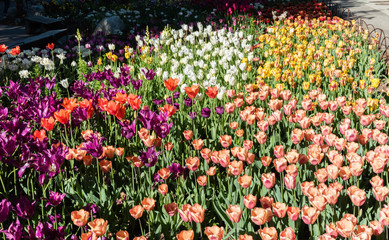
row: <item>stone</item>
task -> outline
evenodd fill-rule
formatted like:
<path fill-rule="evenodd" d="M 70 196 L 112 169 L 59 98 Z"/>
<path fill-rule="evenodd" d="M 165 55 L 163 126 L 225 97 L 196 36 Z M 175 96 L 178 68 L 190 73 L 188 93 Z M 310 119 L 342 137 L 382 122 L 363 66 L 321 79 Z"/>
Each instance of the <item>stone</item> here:
<path fill-rule="evenodd" d="M 124 23 L 119 16 L 110 16 L 112 17 L 107 17 L 101 20 L 97 26 L 94 31 L 94 34 L 96 34 L 101 31 L 105 33 L 105 35 L 119 34 L 124 28 Z"/>

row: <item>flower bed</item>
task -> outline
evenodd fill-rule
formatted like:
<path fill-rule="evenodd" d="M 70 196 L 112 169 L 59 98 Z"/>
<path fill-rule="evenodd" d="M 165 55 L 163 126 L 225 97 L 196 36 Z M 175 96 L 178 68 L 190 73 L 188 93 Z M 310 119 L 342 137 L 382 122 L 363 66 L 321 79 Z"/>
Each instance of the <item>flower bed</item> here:
<path fill-rule="evenodd" d="M 3 85 L 0 89 L 0 196 L 0 219 L 3 237 L 10 239 L 162 239 L 294 239 L 320 238 L 385 239 L 389 222 L 389 208 L 386 204 L 389 191 L 386 185 L 389 177 L 387 166 L 389 157 L 388 130 L 389 106 L 377 88 L 384 79 L 383 72 L 385 65 L 381 60 L 374 41 L 368 42 L 366 32 L 351 22 L 331 16 L 324 4 L 304 4 L 294 8 L 286 4 L 270 18 L 265 14 L 245 15 L 240 7 L 229 7 L 233 13 L 221 20 L 211 19 L 207 22 L 181 25 L 177 30 L 167 27 L 157 34 L 147 30 L 143 36 L 135 36 L 129 41 L 101 35 L 82 40 L 80 35 L 63 50 L 49 44 L 46 49 L 22 50 L 1 45 Z M 282 15 L 284 9 L 290 9 L 288 14 Z"/>

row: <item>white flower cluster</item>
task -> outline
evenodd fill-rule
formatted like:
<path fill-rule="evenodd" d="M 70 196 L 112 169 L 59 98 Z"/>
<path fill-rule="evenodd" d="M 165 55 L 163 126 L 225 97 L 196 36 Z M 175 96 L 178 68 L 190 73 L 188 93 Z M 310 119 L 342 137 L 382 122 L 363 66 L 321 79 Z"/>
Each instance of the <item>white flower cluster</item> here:
<path fill-rule="evenodd" d="M 36 48 L 32 48 L 27 50 L 21 51 L 19 55 L 15 56 L 10 54 L 11 50 L 9 48 L 4 56 L 4 62 L 0 64 L 0 69 L 1 71 L 5 70 L 18 71 L 21 78 L 26 78 L 30 75 L 28 71 L 34 64 L 40 64 L 46 71 L 54 70 L 55 62 L 54 64 L 54 60 L 59 62 L 59 64 L 63 64 L 63 62 L 66 58 L 66 51 L 60 48 L 55 48 L 52 55 L 51 51 L 44 49 Z M 40 56 L 37 55 L 38 52 L 41 52 Z M 53 56 L 55 57 L 53 62 Z"/>
<path fill-rule="evenodd" d="M 199 22 L 196 27 L 184 25 L 178 30 L 170 29 L 166 29 L 161 33 L 159 38 L 143 39 L 139 36 L 136 37 L 137 43 L 139 47 L 143 47 L 143 52 L 153 46 L 155 47 L 156 58 L 154 67 L 158 76 L 163 79 L 174 78 L 178 79 L 181 91 L 184 91 L 185 86 L 189 86 L 193 84 L 199 84 L 200 87 L 207 88 L 211 86 L 218 86 L 218 98 L 221 99 L 224 95 L 228 86 L 234 86 L 239 82 L 248 78 L 247 66 L 253 60 L 253 53 L 250 51 L 252 46 L 253 36 L 245 36 L 243 31 L 230 32 L 225 29 L 216 30 L 210 25 L 204 26 Z"/>

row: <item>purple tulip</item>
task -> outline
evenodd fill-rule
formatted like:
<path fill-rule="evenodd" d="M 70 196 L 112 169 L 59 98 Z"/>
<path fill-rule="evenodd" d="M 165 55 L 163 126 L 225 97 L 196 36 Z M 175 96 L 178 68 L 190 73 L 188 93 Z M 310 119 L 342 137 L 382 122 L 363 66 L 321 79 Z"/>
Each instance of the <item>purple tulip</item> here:
<path fill-rule="evenodd" d="M 191 98 L 187 98 L 184 100 L 184 104 L 189 107 L 190 107 L 195 103 L 194 99 L 192 100 Z"/>
<path fill-rule="evenodd" d="M 139 79 L 140 80 L 131 80 L 131 83 L 136 91 L 137 90 L 141 87 L 143 81 Z"/>
<path fill-rule="evenodd" d="M 61 194 L 57 192 L 50 191 L 49 196 L 48 201 L 46 205 L 46 207 L 50 205 L 50 206 L 54 206 L 54 207 L 59 205 L 65 197 L 66 196 L 65 192 L 64 194 Z"/>
<path fill-rule="evenodd" d="M 139 111 L 138 118 L 141 122 L 143 126 L 149 130 L 153 129 L 152 128 L 152 124 L 156 114 L 152 111 L 148 109 L 144 110 Z"/>
<path fill-rule="evenodd" d="M 120 121 L 118 122 L 121 127 L 121 132 L 122 134 L 125 138 L 130 139 L 136 134 L 136 120 L 135 118 L 131 124 L 129 124 L 131 123 L 127 120 Z"/>
<path fill-rule="evenodd" d="M 100 157 L 103 153 L 102 142 L 106 140 L 105 138 L 101 137 L 99 138 L 97 134 L 91 134 L 89 140 L 89 141 L 83 143 L 83 148 L 80 149 L 82 150 L 86 150 L 92 157 L 96 158 Z"/>
<path fill-rule="evenodd" d="M 178 99 L 180 96 L 180 92 L 174 92 L 173 94 L 173 98 L 176 99 Z"/>
<path fill-rule="evenodd" d="M 152 167 L 157 163 L 158 159 L 158 156 L 163 152 L 159 152 L 155 151 L 155 147 L 153 145 L 146 150 L 146 152 L 142 151 L 140 151 L 140 158 L 142 162 L 143 162 L 146 167 Z"/>
<path fill-rule="evenodd" d="M 154 104 L 156 104 L 158 106 L 164 103 L 166 101 L 162 99 L 161 100 L 155 99 L 153 99 L 153 100 Z M 1 112 L 0 115 L 1 117 Z"/>
<path fill-rule="evenodd" d="M 3 199 L 0 203 L 0 222 L 2 222 L 6 221 L 8 217 L 11 204 L 12 203 L 7 200 L 8 199 Z"/>
<path fill-rule="evenodd" d="M 17 217 L 16 221 L 11 223 L 8 229 L 9 230 L 0 230 L 0 232 L 4 233 L 5 234 L 7 239 L 12 240 L 20 240 L 22 237 L 23 227 L 20 223 L 19 219 Z"/>
<path fill-rule="evenodd" d="M 222 115 L 224 112 L 224 107 L 222 106 L 218 107 L 217 108 L 216 106 L 215 111 L 218 115 Z"/>
<path fill-rule="evenodd" d="M 203 108 L 201 111 L 201 116 L 205 118 L 209 118 L 211 113 L 211 110 L 208 108 Z"/>
<path fill-rule="evenodd" d="M 141 71 L 144 75 L 147 80 L 151 80 L 155 77 L 156 73 L 156 71 L 155 73 L 152 69 L 144 68 L 145 69 L 141 69 Z"/>
<path fill-rule="evenodd" d="M 17 215 L 18 216 L 25 219 L 28 219 L 32 217 L 35 211 L 37 201 L 35 201 L 32 203 L 30 202 L 28 198 L 24 196 L 21 196 L 17 199 L 15 207 L 13 207 L 13 209 Z"/>

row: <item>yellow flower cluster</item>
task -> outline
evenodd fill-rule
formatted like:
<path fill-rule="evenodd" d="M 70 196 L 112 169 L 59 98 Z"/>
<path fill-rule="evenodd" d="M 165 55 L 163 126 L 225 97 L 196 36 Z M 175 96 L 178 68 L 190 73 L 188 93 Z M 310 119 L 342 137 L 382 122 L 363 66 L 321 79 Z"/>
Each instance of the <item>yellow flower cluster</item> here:
<path fill-rule="evenodd" d="M 258 38 L 259 43 L 252 48 L 256 50 L 257 57 L 262 60 L 257 70 L 257 83 L 274 85 L 280 82 L 286 83 L 293 88 L 301 87 L 306 91 L 318 87 L 334 91 L 349 84 L 353 87 L 368 88 L 378 88 L 380 81 L 374 77 L 374 65 L 377 61 L 374 57 L 369 59 L 368 65 L 366 56 L 362 54 L 363 44 L 363 39 L 367 39 L 367 32 L 361 28 L 356 26 L 355 23 L 336 18 L 329 21 L 319 21 L 315 19 L 308 21 L 302 21 L 301 19 L 280 21 L 276 22 L 276 24 L 267 28 L 265 33 L 261 34 Z M 366 79 L 370 80 L 371 85 L 367 86 Z M 364 81 L 363 77 L 367 77 Z"/>

